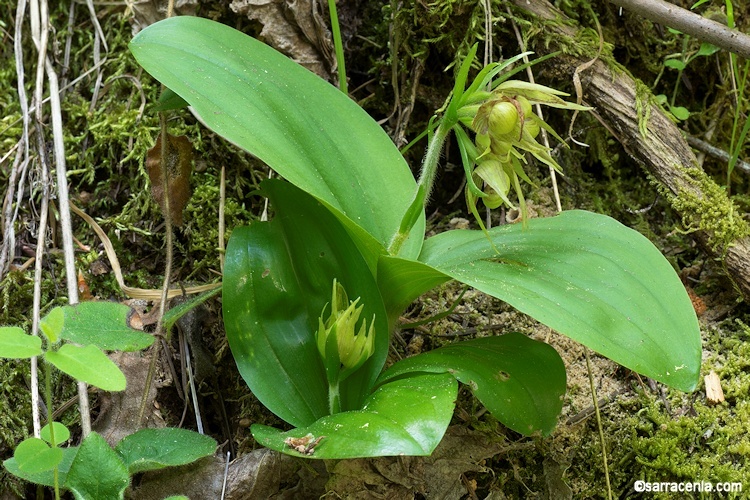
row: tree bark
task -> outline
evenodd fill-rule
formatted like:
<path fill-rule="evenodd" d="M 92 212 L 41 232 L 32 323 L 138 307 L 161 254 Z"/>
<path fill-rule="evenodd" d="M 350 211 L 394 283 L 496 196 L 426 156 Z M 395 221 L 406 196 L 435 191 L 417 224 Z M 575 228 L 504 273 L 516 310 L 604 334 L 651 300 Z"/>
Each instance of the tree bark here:
<path fill-rule="evenodd" d="M 680 131 L 659 106 L 653 103 L 650 92 L 647 88 L 638 89 L 636 80 L 625 70 L 615 72 L 603 60 L 598 60 L 580 74 L 585 103 L 594 107 L 596 115 L 622 145 L 628 154 L 647 170 L 662 186 L 673 207 L 680 212 L 684 222 L 691 228 L 700 228 L 691 233 L 706 252 L 723 260 L 727 273 L 747 301 L 750 297 L 750 240 L 748 229 L 739 212 L 725 194 L 701 169 L 694 154 Z M 555 21 L 545 23 L 546 33 L 556 35 L 548 39 L 562 39 L 561 45 L 575 43 L 577 30 L 563 13 L 544 0 L 511 0 L 517 7 L 543 21 Z M 556 59 L 557 67 L 572 76 L 576 68 L 587 61 L 578 57 L 563 55 Z M 726 233 L 717 228 L 730 226 L 718 219 L 731 218 L 736 221 Z M 711 207 L 711 215 L 706 215 L 706 207 Z M 695 201 L 686 204 L 684 200 Z M 550 45 L 549 50 L 557 49 Z"/>

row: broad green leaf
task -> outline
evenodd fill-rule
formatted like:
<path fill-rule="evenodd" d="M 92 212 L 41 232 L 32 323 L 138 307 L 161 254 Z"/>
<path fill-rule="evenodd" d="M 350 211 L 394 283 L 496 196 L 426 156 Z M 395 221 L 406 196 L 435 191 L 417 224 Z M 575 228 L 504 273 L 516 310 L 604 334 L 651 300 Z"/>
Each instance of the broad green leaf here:
<path fill-rule="evenodd" d="M 383 297 L 390 318 L 394 322 L 409 304 L 424 293 L 449 280 L 450 277 L 421 262 L 383 255 L 380 258 L 377 270 L 377 277 L 378 285 L 383 293 Z"/>
<path fill-rule="evenodd" d="M 271 200 L 276 215 L 272 221 L 234 229 L 228 245 L 223 284 L 223 312 L 228 341 L 239 370 L 249 387 L 262 403 L 281 418 L 296 426 L 309 425 L 328 413 L 328 387 L 322 362 L 315 340 L 319 319 L 325 305 L 330 301 L 334 277 L 343 285 L 351 301 L 359 297 L 364 309 L 361 317 L 370 321 L 374 314 L 376 328 L 375 353 L 360 369 L 341 384 L 342 410 L 360 409 L 363 399 L 370 391 L 385 361 L 389 340 L 388 323 L 381 296 L 369 267 L 343 225 L 323 204 L 290 184 L 278 180 L 264 182 L 262 188 Z"/>
<path fill-rule="evenodd" d="M 119 456 L 99 434 L 92 432 L 83 441 L 71 466 L 64 484 L 65 488 L 72 491 L 76 499 L 82 500 L 101 499 L 123 499 L 125 490 L 131 481 L 127 468 Z"/>
<path fill-rule="evenodd" d="M 64 315 L 62 307 L 54 307 L 48 314 L 41 318 L 39 326 L 41 331 L 48 339 L 50 343 L 57 343 L 64 324 Z"/>
<path fill-rule="evenodd" d="M 336 208 L 386 246 L 397 231 L 416 190 L 416 183 L 404 159 L 380 126 L 347 96 L 312 73 L 266 45 L 230 27 L 205 19 L 189 16 L 179 16 L 156 23 L 141 31 L 129 44 L 136 59 L 146 70 L 187 102 L 207 126 L 225 138 L 258 157 L 286 179 Z M 419 253 L 424 232 L 424 214 L 401 251 L 403 256 L 413 259 Z"/>
<path fill-rule="evenodd" d="M 24 440 L 15 448 L 14 457 L 19 469 L 25 473 L 32 474 L 50 471 L 62 461 L 63 453 L 61 449 L 56 447 L 50 447 L 50 445 L 41 439 L 32 437 Z"/>
<path fill-rule="evenodd" d="M 366 457 L 409 455 L 430 455 L 442 438 L 452 417 L 457 391 L 457 385 L 453 377 L 445 373 L 435 374 L 422 373 L 383 384 L 366 400 L 362 410 L 344 412 L 324 417 L 310 425 L 285 432 L 266 426 L 255 424 L 251 428 L 254 438 L 263 446 L 291 455 L 323 459 L 340 459 Z M 299 452 L 294 449 L 294 444 L 308 441 L 311 445 L 317 438 L 321 438 L 310 452 Z M 289 441 L 290 437 L 298 441 Z"/>
<path fill-rule="evenodd" d="M 70 431 L 65 425 L 60 422 L 52 422 L 54 430 L 55 436 L 55 445 L 58 446 L 62 443 L 65 443 L 70 437 Z M 40 433 L 40 437 L 48 443 L 52 444 L 52 441 L 50 433 L 50 425 L 48 424 L 41 428 Z"/>
<path fill-rule="evenodd" d="M 439 373 L 450 373 L 459 381 L 469 386 L 473 393 L 500 422 L 519 433 L 529 435 L 539 431 L 546 435 L 554 429 L 561 410 L 566 387 L 566 376 L 565 367 L 558 353 L 550 345 L 530 339 L 519 333 L 511 333 L 500 336 L 478 338 L 460 342 L 399 361 L 382 374 L 377 383 L 382 384 L 406 374 L 418 372 Z"/>
<path fill-rule="evenodd" d="M 159 429 L 142 429 L 122 439 L 117 445 L 115 449 L 124 462 L 131 474 L 173 466 L 184 465 L 206 456 L 212 455 L 216 448 L 216 441 L 212 438 L 190 430 L 175 428 L 163 428 Z"/>
<path fill-rule="evenodd" d="M 144 349 L 153 343 L 155 337 L 128 327 L 128 319 L 132 311 L 128 306 L 108 301 L 90 301 L 80 303 L 73 306 L 66 306 L 61 308 L 64 313 L 64 323 L 60 336 L 64 339 L 82 345 L 94 345 L 103 350 L 136 351 Z"/>
<path fill-rule="evenodd" d="M 0 327 L 0 358 L 21 359 L 28 358 L 42 354 L 41 343 L 41 338 L 29 335 L 22 329 L 18 327 Z"/>
<path fill-rule="evenodd" d="M 20 469 L 18 465 L 18 461 L 14 458 L 10 458 L 3 462 L 3 466 L 12 474 L 20 478 L 35 484 L 39 484 L 50 487 L 54 487 L 54 476 L 52 470 L 32 473 L 26 472 Z M 62 460 L 57 464 L 58 474 L 58 480 L 59 484 L 64 484 L 69 469 L 78 451 L 78 447 L 56 448 L 62 452 Z"/>
<path fill-rule="evenodd" d="M 65 344 L 57 351 L 49 351 L 45 353 L 46 360 L 61 371 L 78 380 L 82 381 L 106 391 L 120 391 L 126 388 L 126 380 L 124 375 L 120 370 L 100 349 L 93 345 L 81 346 Z"/>
<path fill-rule="evenodd" d="M 569 211 L 555 217 L 530 220 L 526 231 L 519 224 L 494 227 L 489 233 L 500 255 L 495 253 L 481 231 L 452 231 L 440 234 L 427 240 L 420 258 L 422 262 L 464 283 L 509 303 L 521 311 L 622 365 L 680 390 L 692 391 L 698 383 L 701 357 L 700 329 L 693 307 L 679 278 L 669 263 L 646 237 L 608 217 L 584 211 Z"/>

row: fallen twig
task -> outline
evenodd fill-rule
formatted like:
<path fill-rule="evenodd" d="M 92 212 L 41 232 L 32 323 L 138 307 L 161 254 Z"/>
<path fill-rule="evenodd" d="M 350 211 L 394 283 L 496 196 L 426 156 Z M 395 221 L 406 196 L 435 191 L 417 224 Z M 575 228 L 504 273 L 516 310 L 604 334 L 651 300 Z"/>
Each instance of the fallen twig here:
<path fill-rule="evenodd" d="M 629 9 L 634 13 L 658 23 L 678 30 L 702 41 L 710 43 L 725 50 L 735 53 L 745 58 L 750 58 L 750 37 L 739 31 L 731 29 L 724 25 L 683 8 L 669 3 L 663 0 L 610 0 L 613 4 Z"/>

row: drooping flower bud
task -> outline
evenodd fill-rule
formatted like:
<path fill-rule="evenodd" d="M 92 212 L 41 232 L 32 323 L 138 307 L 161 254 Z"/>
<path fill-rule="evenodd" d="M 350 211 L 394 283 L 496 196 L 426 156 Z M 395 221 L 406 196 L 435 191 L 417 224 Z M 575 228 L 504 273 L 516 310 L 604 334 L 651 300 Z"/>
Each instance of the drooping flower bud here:
<path fill-rule="evenodd" d="M 491 133 L 495 135 L 504 135 L 513 131 L 516 127 L 519 121 L 518 111 L 514 105 L 508 101 L 500 101 L 493 105 L 489 113 L 488 120 Z"/>
<path fill-rule="evenodd" d="M 504 167 L 503 163 L 497 160 L 489 159 L 480 163 L 477 167 L 474 172 L 477 176 L 481 178 L 485 185 L 484 193 L 488 195 L 481 199 L 486 207 L 492 209 L 496 208 L 503 204 L 511 207 L 513 206 L 507 196 L 511 186 L 510 184 L 511 180 Z"/>

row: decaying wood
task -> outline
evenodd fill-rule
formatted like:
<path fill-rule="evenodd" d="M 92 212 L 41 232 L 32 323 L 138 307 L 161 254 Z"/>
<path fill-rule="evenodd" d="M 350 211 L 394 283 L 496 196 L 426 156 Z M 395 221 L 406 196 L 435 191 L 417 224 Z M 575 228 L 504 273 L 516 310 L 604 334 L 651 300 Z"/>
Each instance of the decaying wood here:
<path fill-rule="evenodd" d="M 706 186 L 710 179 L 703 179 L 699 183 L 690 173 L 690 169 L 700 169 L 695 155 L 679 130 L 660 108 L 642 96 L 636 97 L 636 81 L 624 70 L 615 72 L 604 62 L 599 60 L 581 74 L 585 103 L 594 107 L 597 116 L 623 146 L 630 156 L 645 168 L 665 189 L 671 198 L 688 196 L 727 207 L 731 201 L 717 189 L 708 194 Z M 728 274 L 746 299 L 750 299 L 750 237 L 738 238 L 722 248 L 709 230 L 698 230 L 691 233 L 708 253 L 722 259 Z M 516 6 L 542 20 L 555 22 L 546 24 L 545 29 L 557 36 L 548 39 L 563 39 L 565 43 L 575 43 L 577 31 L 563 13 L 544 0 L 511 0 Z M 572 76 L 576 68 L 588 60 L 570 56 L 561 56 L 556 59 L 556 63 Z M 681 213 L 695 227 L 699 227 L 702 215 L 697 209 L 694 213 Z M 639 124 L 646 124 L 646 130 L 642 134 Z M 639 101 L 643 107 L 639 116 L 638 105 Z M 551 45 L 550 50 L 558 49 Z M 741 217 L 736 211 L 734 216 Z"/>

